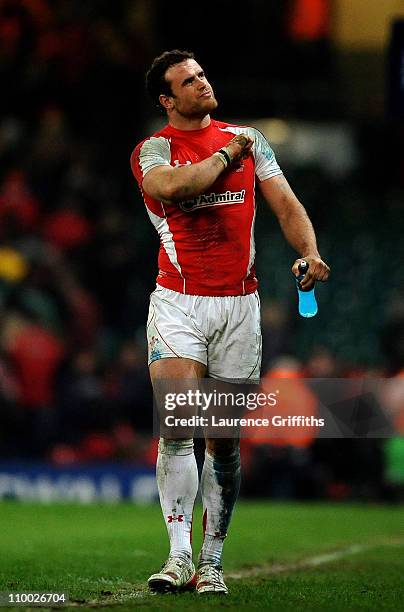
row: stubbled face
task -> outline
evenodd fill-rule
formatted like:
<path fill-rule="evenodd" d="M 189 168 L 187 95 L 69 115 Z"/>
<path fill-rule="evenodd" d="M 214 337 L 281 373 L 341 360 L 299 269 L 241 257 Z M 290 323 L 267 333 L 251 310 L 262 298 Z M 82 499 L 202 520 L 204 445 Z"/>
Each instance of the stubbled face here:
<path fill-rule="evenodd" d="M 165 79 L 170 83 L 172 96 L 160 96 L 160 101 L 169 113 L 177 113 L 182 116 L 187 118 L 196 117 L 203 117 L 215 109 L 218 105 L 214 95 L 213 89 L 207 80 L 204 72 L 200 65 L 193 59 L 190 59 L 170 67 L 166 72 Z"/>

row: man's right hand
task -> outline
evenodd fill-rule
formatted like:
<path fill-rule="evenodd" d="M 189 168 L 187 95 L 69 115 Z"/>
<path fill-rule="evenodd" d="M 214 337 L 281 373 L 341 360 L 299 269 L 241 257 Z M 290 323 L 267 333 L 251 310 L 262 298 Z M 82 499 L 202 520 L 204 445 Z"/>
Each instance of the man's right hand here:
<path fill-rule="evenodd" d="M 246 134 L 240 134 L 236 136 L 224 147 L 227 151 L 231 160 L 232 164 L 240 161 L 247 158 L 251 150 L 252 146 L 255 142 Z"/>

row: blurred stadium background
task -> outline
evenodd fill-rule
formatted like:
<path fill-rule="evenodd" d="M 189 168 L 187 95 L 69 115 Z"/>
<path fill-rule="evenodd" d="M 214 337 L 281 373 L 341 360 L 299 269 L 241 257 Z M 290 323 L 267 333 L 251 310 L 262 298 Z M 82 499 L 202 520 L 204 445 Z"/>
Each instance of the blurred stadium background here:
<path fill-rule="evenodd" d="M 129 156 L 136 143 L 159 127 L 163 121 L 144 93 L 144 73 L 154 55 L 172 47 L 193 49 L 215 88 L 220 103 L 217 118 L 256 125 L 267 135 L 290 182 L 308 210 L 317 231 L 321 253 L 333 270 L 329 284 L 318 287 L 319 315 L 309 322 L 298 318 L 295 287 L 289 270 L 295 255 L 286 244 L 269 211 L 261 204 L 257 222 L 257 258 L 263 308 L 264 355 L 263 374 L 314 377 L 402 377 L 404 373 L 404 8 L 401 0 L 250 0 L 247 11 L 228 0 L 198 4 L 187 1 L 127 0 L 84 2 L 74 0 L 0 0 L 0 347 L 0 498 L 43 500 L 120 500 L 149 501 L 155 499 L 154 466 L 157 445 L 150 432 L 152 399 L 146 364 L 145 324 L 149 293 L 154 289 L 158 241 L 129 168 Z M 244 440 L 244 496 L 287 499 L 391 501 L 402 499 L 404 480 L 404 423 L 397 423 L 397 435 L 390 440 L 312 440 L 254 444 Z M 404 399 L 393 392 L 386 405 L 403 408 Z"/>

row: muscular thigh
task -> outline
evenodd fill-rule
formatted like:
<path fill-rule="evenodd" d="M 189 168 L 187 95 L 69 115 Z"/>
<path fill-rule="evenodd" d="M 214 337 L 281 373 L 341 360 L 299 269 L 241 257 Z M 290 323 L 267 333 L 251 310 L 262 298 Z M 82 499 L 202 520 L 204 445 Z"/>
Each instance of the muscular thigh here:
<path fill-rule="evenodd" d="M 169 439 L 187 439 L 193 437 L 195 429 L 191 426 L 166 426 L 166 417 L 170 415 L 180 418 L 189 418 L 197 414 L 197 407 L 194 405 L 188 405 L 178 406 L 171 414 L 166 408 L 166 401 L 167 394 L 177 393 L 176 394 L 187 392 L 190 389 L 194 390 L 199 388 L 201 379 L 203 379 L 206 373 L 206 366 L 197 361 L 191 359 L 181 358 L 164 358 L 149 364 L 150 375 L 153 387 L 155 406 L 157 408 L 160 419 L 160 436 Z"/>
<path fill-rule="evenodd" d="M 198 361 L 186 358 L 165 358 L 151 363 L 149 369 L 152 382 L 161 379 L 197 379 L 204 378 L 206 373 L 206 366 Z"/>

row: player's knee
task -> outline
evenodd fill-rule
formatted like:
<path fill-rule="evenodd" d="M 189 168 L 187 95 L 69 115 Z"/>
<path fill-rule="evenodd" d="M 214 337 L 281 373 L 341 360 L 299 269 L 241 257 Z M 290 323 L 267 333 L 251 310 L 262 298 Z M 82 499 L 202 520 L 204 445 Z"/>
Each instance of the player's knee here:
<path fill-rule="evenodd" d="M 194 443 L 192 438 L 186 439 L 169 439 L 161 437 L 159 441 L 158 450 L 160 454 L 173 455 L 186 455 L 194 453 Z"/>
<path fill-rule="evenodd" d="M 237 439 L 227 438 L 229 439 L 208 439 L 206 442 L 206 447 L 209 454 L 217 458 L 221 458 L 234 457 L 239 455 L 239 440 Z"/>

